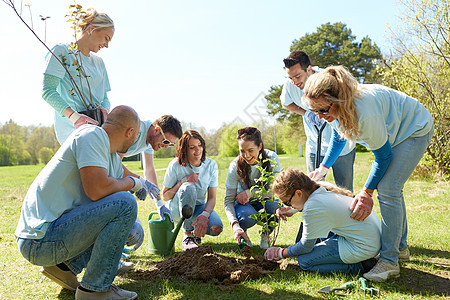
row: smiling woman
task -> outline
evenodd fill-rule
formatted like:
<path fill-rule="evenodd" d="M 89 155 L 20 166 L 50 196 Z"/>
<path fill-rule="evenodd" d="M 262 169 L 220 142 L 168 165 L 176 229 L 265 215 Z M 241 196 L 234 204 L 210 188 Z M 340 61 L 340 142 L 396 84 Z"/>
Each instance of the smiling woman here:
<path fill-rule="evenodd" d="M 47 64 L 44 74 L 42 98 L 55 109 L 55 130 L 58 141 L 61 145 L 74 129 L 88 123 L 101 125 L 106 118 L 110 107 L 110 103 L 107 97 L 107 93 L 110 89 L 109 81 L 105 66 L 102 59 L 94 54 L 103 48 L 107 48 L 114 34 L 114 24 L 110 17 L 103 13 L 99 13 L 93 9 L 82 11 L 80 5 L 72 7 L 71 17 L 74 23 L 81 31 L 81 35 L 75 43 L 65 44 L 58 44 L 51 49 L 51 53 L 47 54 Z"/>

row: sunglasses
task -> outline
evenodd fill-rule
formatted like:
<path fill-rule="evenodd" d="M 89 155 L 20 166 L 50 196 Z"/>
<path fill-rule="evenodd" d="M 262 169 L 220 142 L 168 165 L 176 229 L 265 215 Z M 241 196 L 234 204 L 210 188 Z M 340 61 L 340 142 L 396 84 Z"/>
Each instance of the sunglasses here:
<path fill-rule="evenodd" d="M 159 127 L 160 129 L 161 134 L 164 140 L 162 142 L 163 144 L 169 146 L 167 147 L 172 147 L 176 145 L 170 141 L 166 138 L 164 133 L 161 127 Z"/>
<path fill-rule="evenodd" d="M 291 206 L 291 202 L 293 197 L 294 196 L 296 191 L 294 191 L 294 192 L 286 203 L 283 203 L 287 206 Z"/>
<path fill-rule="evenodd" d="M 313 112 L 318 115 L 319 114 L 325 115 L 329 114 L 329 111 L 333 104 L 334 103 L 330 103 L 329 107 L 326 109 L 322 109 L 314 110 Z"/>
<path fill-rule="evenodd" d="M 258 129 L 254 127 L 247 127 L 239 129 L 238 130 L 238 135 L 243 135 L 244 133 L 248 135 L 252 135 L 255 134 Z"/>

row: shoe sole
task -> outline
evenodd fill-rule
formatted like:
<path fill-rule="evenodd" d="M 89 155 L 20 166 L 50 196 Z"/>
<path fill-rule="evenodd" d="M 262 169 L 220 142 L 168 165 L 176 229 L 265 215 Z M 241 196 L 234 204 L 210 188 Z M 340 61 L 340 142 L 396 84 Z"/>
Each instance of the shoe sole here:
<path fill-rule="evenodd" d="M 40 270 L 42 274 L 51 280 L 58 284 L 64 288 L 69 290 L 76 291 L 77 287 L 72 287 L 67 284 L 58 278 L 54 276 L 50 273 L 49 273 L 44 269 L 43 268 Z"/>
<path fill-rule="evenodd" d="M 367 278 L 363 273 L 363 277 L 368 280 L 370 281 L 377 282 L 384 282 L 388 280 L 389 279 L 397 278 L 400 277 L 400 274 L 387 275 L 389 276 L 386 279 L 382 278 L 371 278 L 373 279 Z"/>

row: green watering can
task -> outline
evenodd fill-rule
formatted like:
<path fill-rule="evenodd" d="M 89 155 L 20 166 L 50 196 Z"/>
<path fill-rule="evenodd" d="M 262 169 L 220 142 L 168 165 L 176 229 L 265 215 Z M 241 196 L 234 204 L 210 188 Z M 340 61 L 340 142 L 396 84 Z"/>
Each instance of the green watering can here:
<path fill-rule="evenodd" d="M 182 217 L 174 230 L 174 224 L 167 216 L 162 220 L 152 220 L 153 215 L 159 216 L 158 212 L 156 211 L 151 212 L 148 219 L 150 236 L 149 237 L 149 254 L 170 255 L 174 254 L 175 250 L 174 244 L 178 233 L 181 227 L 184 220 L 191 217 L 193 213 L 193 208 L 188 205 L 184 205 L 182 209 Z"/>

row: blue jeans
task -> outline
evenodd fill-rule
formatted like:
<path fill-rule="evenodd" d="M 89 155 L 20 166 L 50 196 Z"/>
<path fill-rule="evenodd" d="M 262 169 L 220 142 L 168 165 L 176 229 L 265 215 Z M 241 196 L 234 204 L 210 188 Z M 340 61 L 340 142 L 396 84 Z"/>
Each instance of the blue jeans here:
<path fill-rule="evenodd" d="M 38 240 L 18 238 L 18 244 L 19 250 L 25 258 L 33 264 L 43 266 L 54 266 L 61 263 L 66 264 L 73 273 L 79 274 L 86 268 L 81 284 L 85 288 L 95 291 L 106 291 L 112 283 L 115 278 L 124 245 L 137 216 L 137 204 L 133 195 L 128 192 L 117 192 L 102 199 L 78 206 L 67 212 L 51 223 L 44 237 Z"/>
<path fill-rule="evenodd" d="M 258 201 L 254 199 L 250 199 L 250 201 L 243 205 L 235 202 L 235 208 L 236 216 L 238 220 L 240 227 L 245 231 L 255 225 L 259 221 L 248 216 L 253 215 L 259 211 L 263 209 L 263 205 Z M 265 207 L 266 212 L 271 215 L 270 216 L 267 221 L 270 222 L 274 221 L 277 222 L 280 220 L 274 215 L 279 206 L 277 202 L 269 198 L 266 198 Z M 268 226 L 270 230 L 269 234 L 273 231 L 273 227 Z M 265 223 L 266 223 L 266 220 L 261 220 Z"/>
<path fill-rule="evenodd" d="M 335 162 L 332 167 L 335 183 L 338 186 L 342 187 L 351 191 L 353 191 L 353 166 L 355 158 L 355 154 L 356 150 L 354 149 L 346 155 L 339 156 Z M 307 172 L 309 173 L 315 170 L 315 166 L 316 154 L 314 153 L 309 153 L 308 159 L 306 160 L 307 168 Z M 324 158 L 321 154 L 320 161 L 321 163 Z"/>
<path fill-rule="evenodd" d="M 431 132 L 421 137 L 413 137 L 409 138 L 392 148 L 393 153 L 393 157 L 385 173 L 377 186 L 378 198 L 380 207 L 382 231 L 381 242 L 380 259 L 390 263 L 397 263 L 399 252 L 407 247 L 407 226 L 406 209 L 403 194 L 403 188 L 405 183 L 410 176 L 421 159 L 432 138 L 433 130 Z"/>
<path fill-rule="evenodd" d="M 191 218 L 185 220 L 183 224 L 183 232 L 190 232 L 194 231 L 194 227 L 192 225 L 196 218 L 202 213 L 205 208 L 205 204 L 197 204 L 197 192 L 195 184 L 187 182 L 182 184 L 173 199 L 170 201 L 169 208 L 174 219 L 175 222 L 181 219 L 182 213 L 182 207 L 186 204 L 195 209 Z M 223 224 L 219 216 L 214 209 L 209 216 L 209 222 L 206 234 L 213 236 L 217 236 L 219 234 L 215 234 L 211 231 L 211 227 L 215 225 L 219 226 L 223 229 Z"/>
<path fill-rule="evenodd" d="M 311 252 L 298 256 L 298 262 L 301 269 L 307 271 L 323 273 L 341 272 L 342 273 L 356 273 L 364 271 L 361 263 L 346 264 L 341 259 L 339 255 L 338 242 L 338 235 L 335 234 L 322 242 L 316 244 Z"/>

